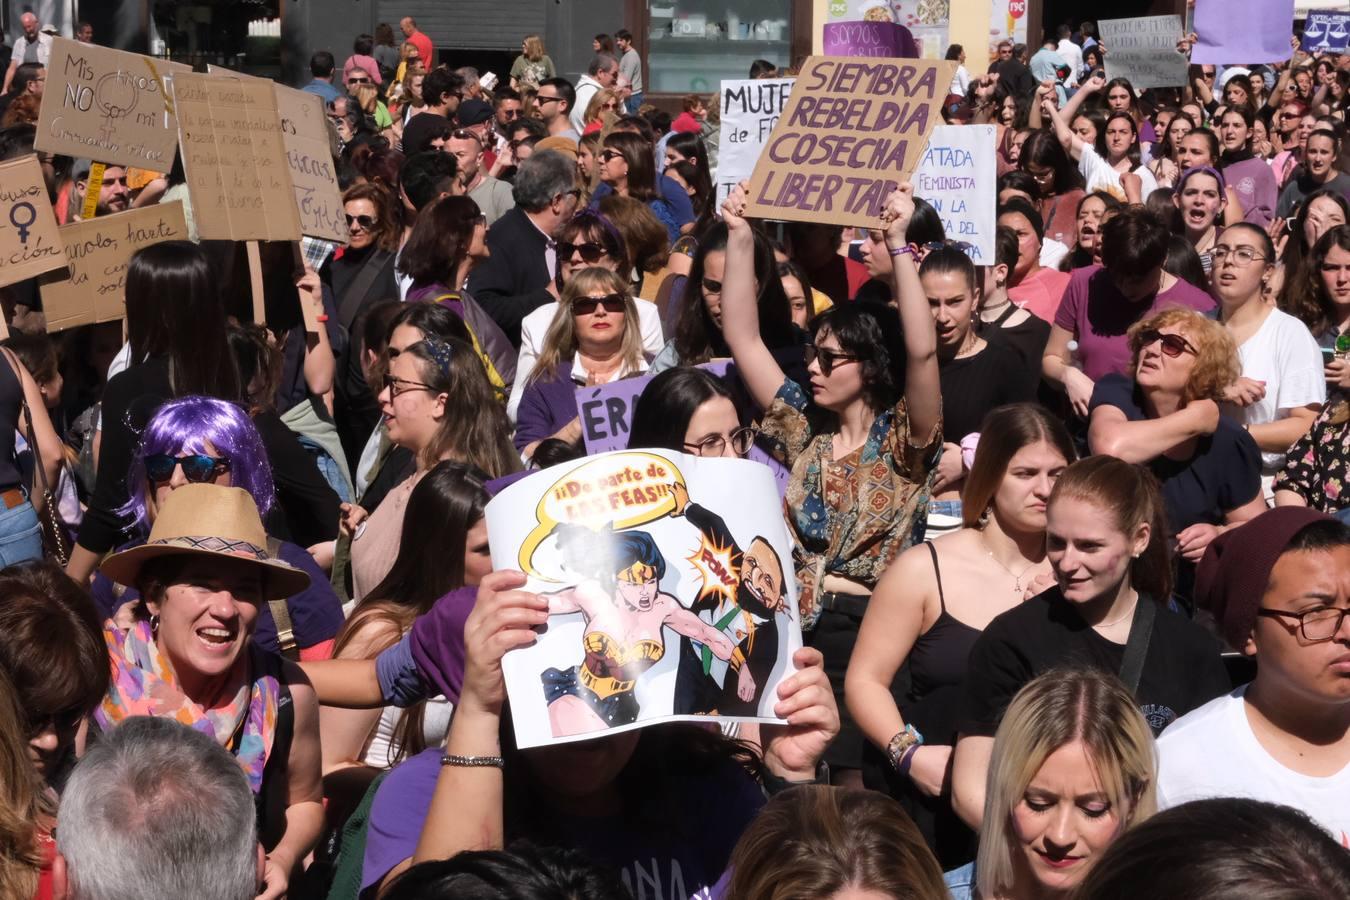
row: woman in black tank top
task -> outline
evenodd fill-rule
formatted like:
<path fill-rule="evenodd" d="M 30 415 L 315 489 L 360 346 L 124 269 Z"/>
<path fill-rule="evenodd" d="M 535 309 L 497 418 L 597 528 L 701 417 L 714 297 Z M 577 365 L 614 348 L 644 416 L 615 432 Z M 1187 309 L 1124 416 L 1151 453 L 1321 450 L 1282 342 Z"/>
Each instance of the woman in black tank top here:
<path fill-rule="evenodd" d="M 36 382 L 12 351 L 5 347 L 0 362 L 0 568 L 42 559 L 43 549 L 41 526 L 35 504 L 43 503 L 42 484 L 56 486 L 62 462 L 62 443 L 51 423 L 42 394 Z M 15 448 L 17 434 L 22 434 L 34 457 L 32 465 L 41 467 L 41 471 L 27 472 L 21 469 Z"/>
<path fill-rule="evenodd" d="M 1044 550 L 1045 504 L 1056 477 L 1073 459 L 1072 443 L 1062 424 L 1039 405 L 1016 404 L 993 409 L 982 423 L 980 443 L 963 488 L 964 528 L 904 552 L 881 578 L 865 616 L 846 679 L 846 703 L 871 744 L 863 775 L 867 786 L 890 793 L 905 806 L 946 869 L 969 861 L 974 856 L 974 834 L 951 812 L 949 763 L 956 736 L 957 714 L 968 654 L 984 626 L 994 617 L 1054 584 Z"/>

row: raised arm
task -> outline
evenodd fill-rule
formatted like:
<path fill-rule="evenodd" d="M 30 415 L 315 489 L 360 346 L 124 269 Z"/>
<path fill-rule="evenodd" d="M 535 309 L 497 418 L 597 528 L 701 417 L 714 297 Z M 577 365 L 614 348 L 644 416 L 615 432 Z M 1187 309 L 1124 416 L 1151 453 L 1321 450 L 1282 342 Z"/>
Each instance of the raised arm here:
<path fill-rule="evenodd" d="M 915 258 L 907 242 L 906 231 L 915 208 L 912 184 L 904 181 L 887 199 L 882 217 L 885 228 L 885 241 L 892 258 L 893 294 L 901 323 L 906 354 L 905 397 L 911 443 L 925 441 L 937 426 L 941 417 L 941 393 L 937 360 L 936 328 L 919 277 Z"/>
<path fill-rule="evenodd" d="M 1082 139 L 1071 130 L 1068 119 L 1048 100 L 1042 102 L 1042 109 L 1045 115 L 1049 118 L 1057 138 L 1066 151 L 1076 161 L 1081 157 L 1085 143 Z"/>
<path fill-rule="evenodd" d="M 1101 91 L 1105 86 L 1105 78 L 1101 75 L 1092 75 L 1073 96 L 1068 99 L 1061 112 L 1061 116 L 1065 122 L 1072 123 L 1077 111 L 1088 97 Z"/>
<path fill-rule="evenodd" d="M 1113 456 L 1134 464 L 1144 464 L 1194 438 L 1212 434 L 1218 428 L 1219 406 L 1212 400 L 1195 400 L 1183 408 L 1164 416 L 1132 421 L 1116 406 L 1102 404 L 1091 411 L 1089 430 L 1089 445 L 1093 453 Z"/>
<path fill-rule="evenodd" d="M 757 404 L 767 410 L 787 378 L 763 341 L 759 326 L 754 266 L 754 236 L 744 214 L 748 201 L 746 181 L 734 187 L 722 207 L 722 216 L 728 227 L 728 239 L 721 301 L 722 329 L 739 373 Z M 689 289 L 698 290 L 698 286 L 691 285 Z"/>
<path fill-rule="evenodd" d="M 723 660 L 731 659 L 735 647 L 723 633 L 704 622 L 696 615 L 683 607 L 672 597 L 667 600 L 670 610 L 663 622 L 663 624 L 680 634 L 705 644 L 710 648 L 714 655 Z"/>

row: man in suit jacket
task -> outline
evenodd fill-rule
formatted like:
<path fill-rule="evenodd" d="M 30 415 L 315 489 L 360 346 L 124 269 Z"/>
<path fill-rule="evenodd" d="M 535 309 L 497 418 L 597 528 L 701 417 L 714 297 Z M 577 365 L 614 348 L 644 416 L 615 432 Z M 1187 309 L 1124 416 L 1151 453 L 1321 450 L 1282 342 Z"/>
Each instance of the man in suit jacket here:
<path fill-rule="evenodd" d="M 516 346 L 520 344 L 520 324 L 525 315 L 542 305 L 560 299 L 556 285 L 557 255 L 554 235 L 575 212 L 580 194 L 576 181 L 575 163 L 557 151 L 540 151 L 533 154 L 521 163 L 514 181 L 513 194 L 516 206 L 504 214 L 490 229 L 486 240 L 491 256 L 474 269 L 469 280 L 468 291 Z"/>

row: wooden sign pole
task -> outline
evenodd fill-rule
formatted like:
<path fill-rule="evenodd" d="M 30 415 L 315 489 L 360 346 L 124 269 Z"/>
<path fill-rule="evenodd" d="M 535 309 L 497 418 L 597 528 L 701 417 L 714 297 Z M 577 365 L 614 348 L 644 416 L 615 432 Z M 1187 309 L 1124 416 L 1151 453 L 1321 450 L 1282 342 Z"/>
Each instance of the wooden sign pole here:
<path fill-rule="evenodd" d="M 259 244 L 257 240 L 248 240 L 246 244 L 253 304 L 253 318 L 255 323 L 265 326 L 265 307 Z"/>

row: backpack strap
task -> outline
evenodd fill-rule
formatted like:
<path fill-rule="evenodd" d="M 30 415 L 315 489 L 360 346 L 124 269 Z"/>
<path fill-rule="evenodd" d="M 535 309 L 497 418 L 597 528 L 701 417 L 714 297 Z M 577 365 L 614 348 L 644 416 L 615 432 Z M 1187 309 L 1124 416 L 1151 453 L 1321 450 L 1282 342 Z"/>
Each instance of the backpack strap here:
<path fill-rule="evenodd" d="M 288 605 L 286 598 L 267 601 L 275 625 L 280 652 L 283 657 L 292 661 L 299 661 L 299 650 Z M 267 540 L 267 552 L 272 558 L 279 559 L 281 540 L 268 535 Z"/>

